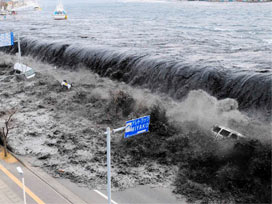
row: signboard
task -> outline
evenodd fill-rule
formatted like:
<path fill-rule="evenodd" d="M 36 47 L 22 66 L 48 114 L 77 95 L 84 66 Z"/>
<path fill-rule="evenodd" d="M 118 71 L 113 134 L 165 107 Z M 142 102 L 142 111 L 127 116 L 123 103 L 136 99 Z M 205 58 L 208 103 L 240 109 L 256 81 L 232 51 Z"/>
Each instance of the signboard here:
<path fill-rule="evenodd" d="M 8 33 L 0 34 L 0 47 L 9 46 L 13 45 L 14 43 L 14 37 L 13 32 Z"/>
<path fill-rule="evenodd" d="M 143 117 L 129 121 L 126 122 L 125 134 L 124 138 L 126 138 L 139 134 L 146 132 L 148 132 L 149 128 L 150 118 L 150 116 L 145 116 Z"/>

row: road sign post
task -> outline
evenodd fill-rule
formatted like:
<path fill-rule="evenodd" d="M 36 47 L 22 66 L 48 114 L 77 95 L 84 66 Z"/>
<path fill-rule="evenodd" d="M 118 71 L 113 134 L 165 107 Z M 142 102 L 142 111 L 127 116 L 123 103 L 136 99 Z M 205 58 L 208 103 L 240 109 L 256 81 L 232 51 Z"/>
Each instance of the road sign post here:
<path fill-rule="evenodd" d="M 21 52 L 20 39 L 20 35 L 18 32 L 18 62 L 21 63 Z"/>
<path fill-rule="evenodd" d="M 107 134 L 107 190 L 108 200 L 108 204 L 111 204 L 111 132 L 114 133 L 121 131 L 125 129 L 125 127 L 118 128 L 111 131 L 112 130 L 108 127 L 107 126 L 107 131 L 104 133 Z"/>
<path fill-rule="evenodd" d="M 126 126 L 111 130 L 108 126 L 107 129 L 105 133 L 107 136 L 107 190 L 108 200 L 108 204 L 111 204 L 111 133 L 114 133 L 119 132 L 125 130 L 125 135 L 124 137 L 126 138 L 143 133 L 148 131 L 149 130 L 150 116 L 144 116 L 144 117 L 136 119 L 129 121 L 126 122 Z"/>

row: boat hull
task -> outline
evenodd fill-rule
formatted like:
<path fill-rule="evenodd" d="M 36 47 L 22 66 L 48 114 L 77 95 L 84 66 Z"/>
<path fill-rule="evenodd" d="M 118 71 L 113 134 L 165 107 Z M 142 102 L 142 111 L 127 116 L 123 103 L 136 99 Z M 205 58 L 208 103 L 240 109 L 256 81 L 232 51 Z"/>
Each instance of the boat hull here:
<path fill-rule="evenodd" d="M 67 16 L 65 15 L 54 15 L 54 20 L 66 20 L 67 18 Z"/>

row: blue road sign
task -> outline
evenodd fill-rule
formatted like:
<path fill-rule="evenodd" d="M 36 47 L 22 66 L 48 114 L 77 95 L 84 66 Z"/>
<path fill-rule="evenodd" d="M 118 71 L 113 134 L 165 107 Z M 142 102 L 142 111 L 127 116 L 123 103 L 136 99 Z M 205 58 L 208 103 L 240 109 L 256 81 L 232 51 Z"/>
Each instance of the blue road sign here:
<path fill-rule="evenodd" d="M 0 47 L 9 46 L 13 45 L 14 43 L 14 37 L 13 32 L 8 33 L 0 34 Z"/>
<path fill-rule="evenodd" d="M 126 122 L 126 125 L 125 134 L 124 138 L 126 138 L 139 134 L 146 132 L 148 132 L 149 128 L 150 118 L 150 116 L 145 116 L 143 117 L 129 121 Z"/>

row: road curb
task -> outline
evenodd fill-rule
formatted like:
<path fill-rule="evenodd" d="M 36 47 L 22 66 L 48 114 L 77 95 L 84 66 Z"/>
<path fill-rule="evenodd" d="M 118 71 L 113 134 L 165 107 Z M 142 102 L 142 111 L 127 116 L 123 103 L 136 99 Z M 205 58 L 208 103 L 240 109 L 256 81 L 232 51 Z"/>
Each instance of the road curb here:
<path fill-rule="evenodd" d="M 87 203 L 71 191 L 57 181 L 51 176 L 45 172 L 40 168 L 31 166 L 31 164 L 23 158 L 9 151 L 10 154 L 14 157 L 26 168 L 30 171 L 38 178 L 43 182 L 50 186 L 52 190 L 53 190 L 62 197 L 66 200 L 72 204 L 87 204 Z"/>

